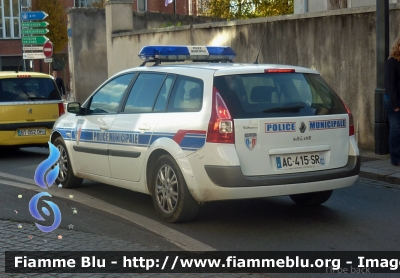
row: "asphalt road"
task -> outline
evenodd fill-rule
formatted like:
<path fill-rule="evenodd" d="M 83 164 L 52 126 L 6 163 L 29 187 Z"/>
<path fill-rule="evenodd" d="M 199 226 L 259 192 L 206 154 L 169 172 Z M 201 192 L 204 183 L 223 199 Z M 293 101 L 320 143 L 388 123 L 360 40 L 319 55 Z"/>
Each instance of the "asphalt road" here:
<path fill-rule="evenodd" d="M 157 218 L 150 196 L 86 180 L 83 187 L 75 190 L 63 189 L 72 192 L 79 191 L 131 212 L 137 213 L 191 237 L 218 250 L 307 251 L 349 251 L 354 250 L 367 251 L 400 251 L 399 233 L 400 229 L 400 190 L 386 187 L 379 183 L 360 178 L 354 186 L 335 191 L 330 200 L 324 206 L 304 208 L 294 205 L 288 197 L 277 197 L 253 200 L 230 201 L 209 203 L 202 207 L 197 218 L 189 223 L 175 224 L 164 223 Z M 77 205 L 81 219 L 75 226 L 77 230 L 92 232 L 115 237 L 126 240 L 132 237 L 165 247 L 165 250 L 178 250 L 178 248 L 158 235 L 154 234 L 135 224 L 103 212 L 101 207 L 97 210 L 81 204 L 63 200 L 66 210 Z M 48 149 L 28 148 L 10 154 L 0 153 L 0 172 L 32 179 L 37 165 L 48 157 Z M 1 206 L 0 219 L 10 219 L 21 217 L 18 221 L 34 222 L 28 212 L 25 217 L 21 212 L 17 214 L 13 211 L 17 209 L 22 211 L 28 208 L 18 207 L 12 200 L 22 192 L 29 197 L 35 193 L 7 185 L 0 185 L 1 194 L 0 199 Z M 67 227 L 73 219 L 66 217 L 61 224 Z"/>

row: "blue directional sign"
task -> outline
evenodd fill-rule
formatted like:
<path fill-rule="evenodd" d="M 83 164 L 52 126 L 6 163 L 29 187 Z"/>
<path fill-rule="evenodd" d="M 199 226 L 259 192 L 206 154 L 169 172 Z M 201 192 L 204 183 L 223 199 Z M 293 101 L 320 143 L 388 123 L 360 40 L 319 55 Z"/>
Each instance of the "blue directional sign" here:
<path fill-rule="evenodd" d="M 21 20 L 25 21 L 32 20 L 43 20 L 49 15 L 42 11 L 35 11 L 33 12 L 22 12 L 21 15 Z"/>

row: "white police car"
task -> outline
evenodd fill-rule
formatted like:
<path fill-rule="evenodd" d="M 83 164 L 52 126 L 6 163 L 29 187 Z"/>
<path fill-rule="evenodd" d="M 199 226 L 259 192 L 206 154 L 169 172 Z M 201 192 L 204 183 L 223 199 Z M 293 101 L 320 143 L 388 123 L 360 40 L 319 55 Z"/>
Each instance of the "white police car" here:
<path fill-rule="evenodd" d="M 144 193 L 151 194 L 157 212 L 162 219 L 169 222 L 185 221 L 195 217 L 201 203 L 217 200 L 256 198 L 271 196 L 289 195 L 294 202 L 304 205 L 318 205 L 328 200 L 333 190 L 352 185 L 358 177 L 360 165 L 359 151 L 355 141 L 352 115 L 346 106 L 316 71 L 302 67 L 262 64 L 236 64 L 231 62 L 235 55 L 230 47 L 148 46 L 143 48 L 139 55 L 143 60 L 156 62 L 154 66 L 142 66 L 120 72 L 103 83 L 81 107 L 79 103 L 68 103 L 68 113 L 57 120 L 50 140 L 60 151 L 60 171 L 57 181 L 67 188 L 79 186 L 84 178 Z M 159 65 L 164 61 L 198 60 L 202 62 L 176 65 Z"/>

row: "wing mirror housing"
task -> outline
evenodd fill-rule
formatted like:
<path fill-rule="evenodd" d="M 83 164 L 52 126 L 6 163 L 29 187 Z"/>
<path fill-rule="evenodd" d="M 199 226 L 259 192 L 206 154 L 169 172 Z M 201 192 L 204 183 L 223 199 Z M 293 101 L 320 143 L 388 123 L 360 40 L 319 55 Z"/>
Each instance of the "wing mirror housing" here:
<path fill-rule="evenodd" d="M 81 107 L 80 103 L 76 102 L 71 102 L 69 103 L 68 103 L 67 107 L 67 111 L 70 113 L 80 115 L 84 114 L 83 111 L 84 113 L 84 108 Z"/>

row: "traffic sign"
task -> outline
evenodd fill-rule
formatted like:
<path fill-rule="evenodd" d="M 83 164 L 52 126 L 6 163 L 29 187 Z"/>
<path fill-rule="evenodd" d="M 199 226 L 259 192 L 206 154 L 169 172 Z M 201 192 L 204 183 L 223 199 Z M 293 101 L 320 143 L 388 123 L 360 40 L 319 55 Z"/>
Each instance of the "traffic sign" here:
<path fill-rule="evenodd" d="M 39 22 L 26 22 L 22 21 L 21 23 L 21 27 L 23 28 L 30 27 L 47 27 L 49 25 L 48 22 L 43 21 Z"/>
<path fill-rule="evenodd" d="M 48 58 L 51 57 L 53 53 L 53 44 L 49 41 L 48 41 L 44 44 L 43 49 L 43 53 L 47 59 Z"/>
<path fill-rule="evenodd" d="M 43 51 L 43 46 L 23 46 L 23 51 L 31 51 L 38 50 Z"/>
<path fill-rule="evenodd" d="M 46 58 L 44 54 L 41 52 L 33 52 L 31 53 L 23 53 L 23 59 L 44 59 Z"/>
<path fill-rule="evenodd" d="M 33 12 L 22 12 L 21 15 L 21 20 L 25 21 L 30 20 L 43 20 L 49 15 L 42 11 L 35 11 Z"/>
<path fill-rule="evenodd" d="M 22 29 L 22 34 L 45 34 L 49 32 L 49 30 L 47 29 Z"/>
<path fill-rule="evenodd" d="M 43 44 L 49 39 L 45 36 L 25 36 L 27 37 L 22 37 L 22 44 Z"/>
<path fill-rule="evenodd" d="M 46 63 L 52 63 L 53 59 L 54 58 L 45 58 L 44 61 Z"/>

